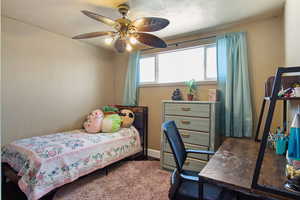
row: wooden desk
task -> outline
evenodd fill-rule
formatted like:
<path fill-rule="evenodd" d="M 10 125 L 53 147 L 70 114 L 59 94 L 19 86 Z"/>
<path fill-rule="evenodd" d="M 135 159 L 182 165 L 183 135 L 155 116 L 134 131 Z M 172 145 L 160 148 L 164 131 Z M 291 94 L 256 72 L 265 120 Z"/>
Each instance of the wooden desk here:
<path fill-rule="evenodd" d="M 198 175 L 206 181 L 235 191 L 263 198 L 288 199 L 288 198 L 279 196 L 253 189 L 251 187 L 255 166 L 260 144 L 253 140 L 229 138 L 228 137 L 216 153 Z M 284 171 L 286 162 L 284 156 L 277 156 L 272 150 L 267 150 L 264 159 L 259 179 L 259 184 L 262 184 L 284 189 L 283 184 L 286 180 Z"/>

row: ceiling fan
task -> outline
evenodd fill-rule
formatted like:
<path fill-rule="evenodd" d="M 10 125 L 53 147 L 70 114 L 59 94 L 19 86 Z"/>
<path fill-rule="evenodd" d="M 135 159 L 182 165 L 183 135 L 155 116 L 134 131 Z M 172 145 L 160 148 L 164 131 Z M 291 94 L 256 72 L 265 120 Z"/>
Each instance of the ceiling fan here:
<path fill-rule="evenodd" d="M 132 46 L 139 42 L 146 45 L 157 48 L 164 48 L 168 46 L 163 40 L 156 36 L 145 32 L 153 32 L 158 31 L 164 28 L 169 25 L 169 20 L 163 18 L 151 17 L 145 17 L 132 21 L 126 17 L 130 7 L 126 4 L 122 4 L 118 6 L 118 10 L 121 14 L 122 18 L 114 20 L 89 11 L 83 10 L 82 13 L 91 18 L 101 22 L 116 29 L 116 31 L 109 31 L 95 32 L 78 35 L 72 38 L 75 39 L 85 39 L 103 36 L 109 36 L 105 40 L 106 44 L 110 44 L 114 42 L 114 46 L 118 53 L 122 53 L 126 51 L 124 50 L 130 51 L 132 50 Z"/>

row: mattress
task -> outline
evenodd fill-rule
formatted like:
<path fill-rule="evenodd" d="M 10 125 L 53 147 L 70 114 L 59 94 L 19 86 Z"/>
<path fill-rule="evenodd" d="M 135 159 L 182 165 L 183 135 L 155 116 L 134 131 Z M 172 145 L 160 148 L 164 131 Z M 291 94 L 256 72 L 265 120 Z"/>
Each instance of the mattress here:
<path fill-rule="evenodd" d="M 89 134 L 82 130 L 77 130 L 36 137 L 17 140 L 7 145 L 2 148 L 2 162 L 7 163 L 16 171 L 20 177 L 18 184 L 20 188 L 26 195 L 28 199 L 33 200 L 38 199 L 54 189 L 65 184 L 73 181 L 82 176 L 141 151 L 142 150 L 140 138 L 138 131 L 132 126 L 129 128 L 123 128 L 114 133 L 109 133 Z"/>

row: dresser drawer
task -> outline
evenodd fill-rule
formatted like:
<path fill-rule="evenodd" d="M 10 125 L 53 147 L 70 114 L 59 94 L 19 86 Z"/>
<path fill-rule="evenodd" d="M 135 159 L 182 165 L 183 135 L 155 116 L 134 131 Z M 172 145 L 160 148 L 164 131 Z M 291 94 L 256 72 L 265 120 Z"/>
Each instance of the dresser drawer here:
<path fill-rule="evenodd" d="M 168 120 L 174 120 L 176 124 L 179 129 L 185 129 L 199 131 L 205 132 L 209 132 L 210 126 L 210 120 L 207 118 L 198 118 L 179 116 L 167 116 L 166 114 L 165 118 L 166 122 Z"/>
<path fill-rule="evenodd" d="M 189 152 L 188 157 L 193 158 L 204 160 L 208 160 L 208 155 L 202 154 L 198 154 L 190 153 Z M 189 144 L 185 144 L 185 148 L 188 149 L 203 150 L 208 150 L 208 147 L 198 146 Z M 165 143 L 164 150 L 165 152 L 172 153 L 172 151 L 170 147 L 169 143 Z"/>
<path fill-rule="evenodd" d="M 210 145 L 209 133 L 204 132 L 200 132 L 184 130 L 179 129 L 179 132 L 184 143 L 194 144 L 196 145 L 205 146 L 209 147 Z M 165 137 L 164 140 L 167 144 L 167 140 Z"/>
<path fill-rule="evenodd" d="M 204 132 L 200 132 L 184 130 L 179 129 L 180 134 L 184 142 L 184 143 L 197 144 L 195 145 L 209 146 L 209 133 Z"/>
<path fill-rule="evenodd" d="M 184 165 L 183 169 L 188 170 L 200 172 L 203 169 L 207 162 L 198 160 L 196 159 L 191 158 L 187 158 Z M 164 153 L 164 164 L 175 168 L 176 164 L 172 154 L 168 153 Z"/>
<path fill-rule="evenodd" d="M 205 117 L 209 117 L 210 115 L 210 105 L 208 104 L 194 104 L 176 103 L 177 104 L 170 103 L 166 103 L 165 106 L 165 114 L 170 115 L 182 115 L 186 116 Z"/>

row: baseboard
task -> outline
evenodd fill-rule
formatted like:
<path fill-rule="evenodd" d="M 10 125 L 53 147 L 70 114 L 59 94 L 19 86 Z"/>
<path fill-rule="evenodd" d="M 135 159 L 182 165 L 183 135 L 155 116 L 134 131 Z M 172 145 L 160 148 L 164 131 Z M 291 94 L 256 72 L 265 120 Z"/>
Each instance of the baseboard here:
<path fill-rule="evenodd" d="M 151 157 L 155 158 L 160 159 L 160 151 L 158 150 L 152 149 L 148 149 L 148 156 Z"/>

